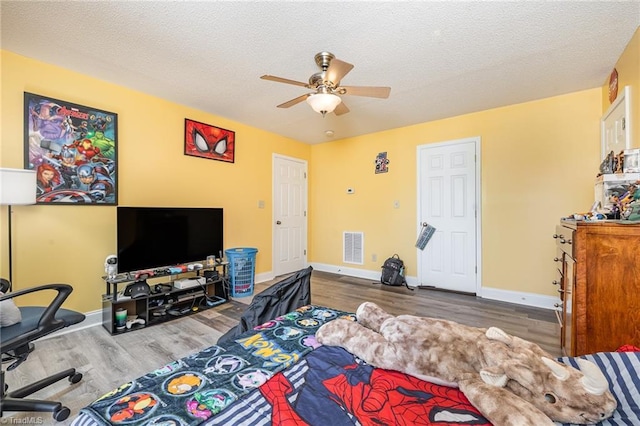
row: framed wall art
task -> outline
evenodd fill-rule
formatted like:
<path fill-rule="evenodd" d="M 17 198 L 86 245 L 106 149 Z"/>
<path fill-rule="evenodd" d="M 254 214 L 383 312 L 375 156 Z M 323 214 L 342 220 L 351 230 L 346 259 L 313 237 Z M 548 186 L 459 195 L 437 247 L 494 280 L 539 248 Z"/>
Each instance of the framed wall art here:
<path fill-rule="evenodd" d="M 185 119 L 184 154 L 186 155 L 234 163 L 235 159 L 235 132 L 207 124 L 188 119 Z"/>
<path fill-rule="evenodd" d="M 387 173 L 389 170 L 388 168 L 389 160 L 387 157 L 387 152 L 381 152 L 376 156 L 375 163 L 375 174 L 383 173 Z"/>
<path fill-rule="evenodd" d="M 24 154 L 25 168 L 36 171 L 37 179 L 37 204 L 48 204 L 117 205 L 117 114 L 45 96 L 24 92 Z"/>

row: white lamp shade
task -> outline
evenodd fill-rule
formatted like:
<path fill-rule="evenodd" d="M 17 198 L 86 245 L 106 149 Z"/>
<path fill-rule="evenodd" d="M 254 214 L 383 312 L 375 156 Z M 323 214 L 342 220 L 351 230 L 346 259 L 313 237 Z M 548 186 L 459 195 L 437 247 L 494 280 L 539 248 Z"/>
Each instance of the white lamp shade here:
<path fill-rule="evenodd" d="M 333 94 L 325 93 L 317 93 L 307 97 L 306 102 L 311 106 L 313 110 L 321 114 L 330 113 L 334 111 L 336 107 L 340 104 L 341 100 L 339 96 Z"/>
<path fill-rule="evenodd" d="M 36 172 L 32 170 L 0 168 L 0 205 L 27 205 L 36 203 Z"/>

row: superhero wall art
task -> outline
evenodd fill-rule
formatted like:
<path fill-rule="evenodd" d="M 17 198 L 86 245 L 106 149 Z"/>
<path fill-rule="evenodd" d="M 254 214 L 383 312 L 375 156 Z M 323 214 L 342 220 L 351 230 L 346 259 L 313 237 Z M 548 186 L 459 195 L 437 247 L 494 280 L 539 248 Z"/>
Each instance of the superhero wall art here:
<path fill-rule="evenodd" d="M 185 155 L 193 156 L 233 163 L 235 158 L 235 132 L 185 118 Z"/>
<path fill-rule="evenodd" d="M 25 168 L 36 171 L 37 190 L 37 204 L 46 204 L 117 205 L 117 114 L 60 100 L 25 92 L 24 97 L 24 124 Z"/>

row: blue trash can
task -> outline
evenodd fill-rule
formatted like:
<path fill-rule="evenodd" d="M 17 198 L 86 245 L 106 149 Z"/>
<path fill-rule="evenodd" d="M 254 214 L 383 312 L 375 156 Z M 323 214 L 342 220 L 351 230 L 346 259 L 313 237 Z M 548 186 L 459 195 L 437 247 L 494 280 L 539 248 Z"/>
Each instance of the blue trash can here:
<path fill-rule="evenodd" d="M 225 250 L 225 254 L 229 263 L 230 291 L 232 297 L 243 297 L 252 295 L 254 290 L 255 263 L 256 255 L 259 249 L 253 248 L 233 248 Z"/>

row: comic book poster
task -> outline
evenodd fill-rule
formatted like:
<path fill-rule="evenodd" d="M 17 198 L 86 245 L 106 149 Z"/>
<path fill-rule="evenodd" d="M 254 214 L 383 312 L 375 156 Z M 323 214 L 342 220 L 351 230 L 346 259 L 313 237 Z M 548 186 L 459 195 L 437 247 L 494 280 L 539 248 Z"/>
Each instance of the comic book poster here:
<path fill-rule="evenodd" d="M 60 100 L 25 92 L 24 97 L 24 124 L 25 168 L 36 171 L 37 187 L 37 204 L 117 205 L 117 114 Z"/>

